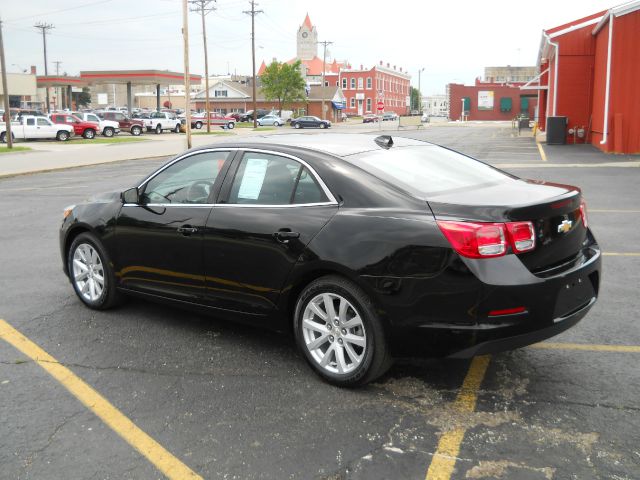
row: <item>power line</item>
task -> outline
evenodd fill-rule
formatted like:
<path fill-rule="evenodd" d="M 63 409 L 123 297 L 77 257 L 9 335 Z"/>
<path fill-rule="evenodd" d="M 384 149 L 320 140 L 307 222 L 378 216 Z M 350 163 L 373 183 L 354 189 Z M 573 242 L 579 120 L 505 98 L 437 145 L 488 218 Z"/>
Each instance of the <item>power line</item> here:
<path fill-rule="evenodd" d="M 79 8 L 83 8 L 99 4 L 114 1 L 112 0 L 101 0 L 91 3 L 85 3 L 71 7 L 66 8 L 52 11 L 43 13 L 38 15 L 48 16 L 63 12 L 69 11 L 71 10 L 75 10 Z M 26 19 L 33 19 L 34 15 L 33 14 L 27 16 L 14 18 L 7 21 L 12 22 L 21 20 Z"/>
<path fill-rule="evenodd" d="M 252 84 L 253 106 L 253 117 L 254 129 L 257 128 L 257 113 L 256 90 L 256 79 L 255 56 L 255 16 L 260 13 L 264 13 L 263 10 L 255 10 L 256 4 L 255 0 L 250 0 L 251 10 L 249 11 L 243 11 L 243 13 L 251 15 L 251 31 L 252 53 L 252 71 L 253 75 Z"/>
<path fill-rule="evenodd" d="M 47 32 L 55 27 L 51 24 L 40 22 L 34 25 L 35 28 L 41 30 L 43 40 L 44 54 L 44 64 L 45 76 L 48 76 L 47 55 L 46 38 Z M 49 90 L 48 85 L 45 89 L 46 93 L 46 107 L 47 113 L 50 113 L 49 96 Z"/>

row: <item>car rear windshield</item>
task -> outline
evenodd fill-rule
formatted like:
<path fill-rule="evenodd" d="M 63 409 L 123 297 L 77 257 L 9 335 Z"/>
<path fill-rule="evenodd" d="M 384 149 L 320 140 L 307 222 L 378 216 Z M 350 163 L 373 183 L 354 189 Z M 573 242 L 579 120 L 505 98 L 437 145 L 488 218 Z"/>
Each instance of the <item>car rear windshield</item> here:
<path fill-rule="evenodd" d="M 368 171 L 374 175 L 420 198 L 432 197 L 437 195 L 465 189 L 487 186 L 511 180 L 515 178 L 488 165 L 456 152 L 437 146 L 429 145 L 427 146 L 393 147 L 387 150 L 379 150 L 366 152 L 345 157 L 346 160 Z"/>

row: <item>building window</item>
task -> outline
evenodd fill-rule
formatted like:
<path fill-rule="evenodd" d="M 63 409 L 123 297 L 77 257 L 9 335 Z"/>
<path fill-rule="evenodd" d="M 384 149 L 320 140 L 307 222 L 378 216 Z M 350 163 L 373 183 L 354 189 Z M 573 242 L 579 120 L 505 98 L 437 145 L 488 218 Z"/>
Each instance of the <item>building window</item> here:
<path fill-rule="evenodd" d="M 339 82 L 337 81 L 336 80 L 335 84 L 338 88 L 339 85 Z"/>
<path fill-rule="evenodd" d="M 358 78 L 358 89 L 363 89 L 363 80 L 360 76 L 360 78 Z"/>
<path fill-rule="evenodd" d="M 371 77 L 368 77 L 366 81 L 366 87 L 367 89 L 371 89 L 372 87 L 372 81 Z"/>
<path fill-rule="evenodd" d="M 371 110 L 372 104 L 372 100 L 371 98 L 367 98 L 366 101 L 366 108 L 367 112 L 370 112 Z"/>
<path fill-rule="evenodd" d="M 228 91 L 226 90 L 215 90 L 214 95 L 216 97 L 228 97 Z"/>
<path fill-rule="evenodd" d="M 350 81 L 350 87 L 352 90 L 356 88 L 356 82 L 355 78 L 351 78 Z"/>
<path fill-rule="evenodd" d="M 342 78 L 342 89 L 346 90 L 347 88 L 347 78 Z"/>
<path fill-rule="evenodd" d="M 351 97 L 350 100 L 350 108 L 355 108 L 355 97 Z"/>

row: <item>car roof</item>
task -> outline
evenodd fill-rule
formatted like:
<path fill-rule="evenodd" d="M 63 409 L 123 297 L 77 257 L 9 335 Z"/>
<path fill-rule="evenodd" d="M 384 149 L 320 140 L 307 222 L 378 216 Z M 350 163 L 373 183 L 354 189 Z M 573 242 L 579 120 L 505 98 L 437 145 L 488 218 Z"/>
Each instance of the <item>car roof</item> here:
<path fill-rule="evenodd" d="M 255 136 L 233 145 L 225 142 L 224 146 L 231 146 L 245 148 L 290 147 L 303 148 L 322 152 L 341 157 L 377 150 L 383 150 L 387 140 L 392 137 L 393 144 L 391 148 L 434 145 L 428 142 L 402 137 L 394 137 L 357 133 L 288 133 L 286 134 L 278 134 Z M 204 148 L 221 148 L 224 144 L 214 144 Z M 382 141 L 376 142 L 376 138 L 381 138 Z"/>

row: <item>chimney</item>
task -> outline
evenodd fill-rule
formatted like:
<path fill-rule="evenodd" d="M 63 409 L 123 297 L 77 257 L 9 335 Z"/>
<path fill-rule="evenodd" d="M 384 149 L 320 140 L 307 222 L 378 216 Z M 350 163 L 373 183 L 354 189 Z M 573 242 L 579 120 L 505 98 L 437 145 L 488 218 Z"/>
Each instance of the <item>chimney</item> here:
<path fill-rule="evenodd" d="M 387 62 L 386 67 L 389 68 L 390 68 L 390 64 L 391 63 Z"/>
<path fill-rule="evenodd" d="M 400 66 L 400 72 L 404 71 L 403 70 L 402 66 L 401 68 Z"/>
<path fill-rule="evenodd" d="M 33 64 L 30 68 L 30 72 L 32 75 L 36 75 L 36 66 L 33 66 Z"/>
<path fill-rule="evenodd" d="M 396 65 L 395 66 L 394 64 L 393 69 L 396 70 Z"/>
<path fill-rule="evenodd" d="M 360 66 L 360 70 L 363 70 L 363 66 L 362 63 Z"/>

